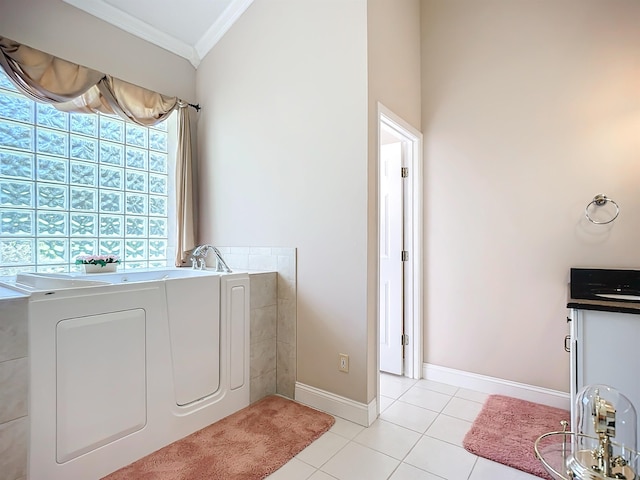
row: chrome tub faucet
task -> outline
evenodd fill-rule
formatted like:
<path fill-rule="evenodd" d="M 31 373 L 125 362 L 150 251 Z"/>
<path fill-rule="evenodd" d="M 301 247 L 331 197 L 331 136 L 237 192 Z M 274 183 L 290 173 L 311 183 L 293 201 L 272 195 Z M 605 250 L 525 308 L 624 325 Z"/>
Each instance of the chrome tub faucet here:
<path fill-rule="evenodd" d="M 210 251 L 213 251 L 216 257 L 216 272 L 222 272 L 231 273 L 232 271 L 224 260 L 219 250 L 215 246 L 208 244 L 204 244 L 196 247 L 192 252 L 191 260 L 193 269 L 201 270 L 206 268 L 206 258 Z"/>

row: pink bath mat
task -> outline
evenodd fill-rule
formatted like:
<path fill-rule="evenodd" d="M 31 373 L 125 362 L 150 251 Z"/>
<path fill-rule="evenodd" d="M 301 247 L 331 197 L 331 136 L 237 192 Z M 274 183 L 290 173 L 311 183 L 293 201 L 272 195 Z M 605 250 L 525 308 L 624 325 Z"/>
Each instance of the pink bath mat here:
<path fill-rule="evenodd" d="M 540 462 L 535 456 L 534 443 L 539 436 L 547 432 L 563 430 L 560 424 L 562 420 L 570 421 L 570 412 L 565 410 L 505 396 L 497 395 L 490 395 L 463 441 L 464 448 L 474 454 L 523 471 L 542 478 L 551 479 Z"/>
<path fill-rule="evenodd" d="M 336 420 L 332 416 L 278 396 L 269 396 L 209 426 L 163 448 L 103 478 L 103 480 L 261 480 L 279 468 L 330 428 Z"/>

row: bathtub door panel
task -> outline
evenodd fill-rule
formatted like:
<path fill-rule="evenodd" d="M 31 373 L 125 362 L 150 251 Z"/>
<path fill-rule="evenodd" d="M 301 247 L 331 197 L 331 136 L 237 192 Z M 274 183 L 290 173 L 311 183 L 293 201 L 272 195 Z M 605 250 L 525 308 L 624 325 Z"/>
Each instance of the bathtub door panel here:
<path fill-rule="evenodd" d="M 222 290 L 224 298 L 221 310 L 222 314 L 226 314 L 230 333 L 230 389 L 234 390 L 243 386 L 247 378 L 249 352 L 247 319 L 249 318 L 249 278 L 245 275 L 223 277 L 224 284 Z"/>
<path fill-rule="evenodd" d="M 142 308 L 62 320 L 56 326 L 56 457 L 58 463 L 63 463 L 139 430 L 146 425 L 146 391 L 145 312 Z"/>
<path fill-rule="evenodd" d="M 180 406 L 184 406 L 211 395 L 218 391 L 220 384 L 220 325 L 219 320 L 220 298 L 220 276 L 207 276 L 198 278 L 173 279 L 166 282 L 172 365 L 176 404 Z"/>

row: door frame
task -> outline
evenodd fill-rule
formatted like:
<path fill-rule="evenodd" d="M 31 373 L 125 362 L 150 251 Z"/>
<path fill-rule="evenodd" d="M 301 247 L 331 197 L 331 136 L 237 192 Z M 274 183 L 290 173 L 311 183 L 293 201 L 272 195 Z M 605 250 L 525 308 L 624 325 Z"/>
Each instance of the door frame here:
<path fill-rule="evenodd" d="M 404 272 L 404 289 L 405 333 L 409 335 L 409 344 L 405 347 L 404 376 L 420 380 L 422 371 L 423 293 L 422 283 L 423 275 L 423 200 L 422 133 L 378 101 L 377 106 L 377 116 L 378 120 L 377 159 L 376 167 L 378 183 L 377 214 L 379 219 L 380 211 L 379 193 L 380 189 L 380 145 L 381 125 L 391 128 L 402 139 L 409 169 L 409 180 L 406 185 L 407 189 L 405 193 L 407 201 L 405 212 L 406 229 L 410 234 L 405 236 L 405 247 L 409 252 L 409 261 L 406 262 Z M 379 383 L 380 361 L 380 299 L 378 294 L 376 318 L 377 341 L 378 397 L 380 392 Z M 377 275 L 378 293 L 380 290 L 380 261 L 378 252 L 377 263 Z M 380 225 L 378 220 L 377 234 L 380 239 Z"/>

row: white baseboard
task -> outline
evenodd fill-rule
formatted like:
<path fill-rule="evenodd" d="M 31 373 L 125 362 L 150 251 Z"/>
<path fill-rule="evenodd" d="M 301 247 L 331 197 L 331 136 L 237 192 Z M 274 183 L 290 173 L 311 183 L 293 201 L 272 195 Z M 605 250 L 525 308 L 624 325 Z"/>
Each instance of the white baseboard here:
<path fill-rule="evenodd" d="M 370 426 L 374 422 L 377 417 L 377 402 L 376 397 L 368 404 L 358 402 L 302 383 L 296 382 L 295 387 L 295 400 L 299 402 L 366 427 Z"/>
<path fill-rule="evenodd" d="M 568 393 L 516 382 L 435 365 L 423 363 L 423 378 L 430 380 L 470 389 L 490 394 L 500 394 L 568 410 L 570 409 L 570 397 Z"/>

